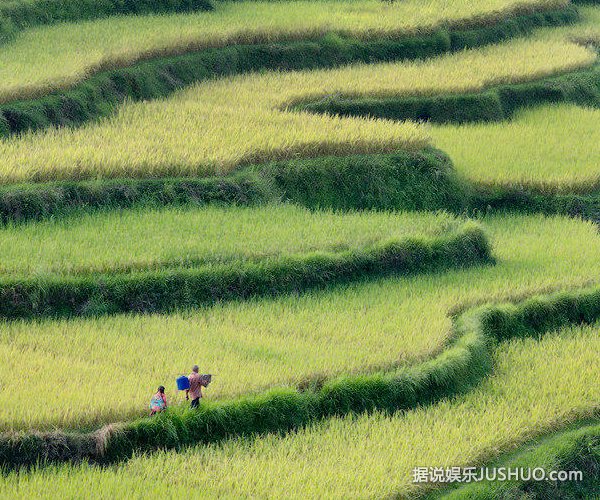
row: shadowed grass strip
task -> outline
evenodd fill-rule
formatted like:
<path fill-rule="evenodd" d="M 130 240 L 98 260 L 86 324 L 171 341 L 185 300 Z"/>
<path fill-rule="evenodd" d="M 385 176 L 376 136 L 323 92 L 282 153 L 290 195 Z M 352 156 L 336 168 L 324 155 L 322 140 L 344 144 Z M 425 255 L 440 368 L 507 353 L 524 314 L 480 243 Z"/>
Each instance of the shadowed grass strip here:
<path fill-rule="evenodd" d="M 408 238 L 380 243 L 366 248 L 336 253 L 328 252 L 315 252 L 302 255 L 282 257 L 264 262 L 253 262 L 218 265 L 210 267 L 133 273 L 95 274 L 73 277 L 43 277 L 32 279 L 0 279 L 0 317 L 12 319 L 36 317 L 111 314 L 126 312 L 161 312 L 212 304 L 216 302 L 295 292 L 371 276 L 403 275 L 477 264 L 491 261 L 490 249 L 485 235 L 479 226 L 467 222 L 456 233 L 444 237 L 422 238 Z"/>
<path fill-rule="evenodd" d="M 5 468 L 15 468 L 48 462 L 75 461 L 86 459 L 105 463 L 128 458 L 132 453 L 179 447 L 199 443 L 209 443 L 236 436 L 270 432 L 283 432 L 295 429 L 320 419 L 346 413 L 378 410 L 393 411 L 411 408 L 468 390 L 488 374 L 491 368 L 493 351 L 498 342 L 512 338 L 540 337 L 546 332 L 571 324 L 592 323 L 600 317 L 600 289 L 594 288 L 531 298 L 517 304 L 491 305 L 474 308 L 455 318 L 453 340 L 447 349 L 436 358 L 416 366 L 400 368 L 389 372 L 337 378 L 301 391 L 290 389 L 275 389 L 262 394 L 225 401 L 205 403 L 198 411 L 174 409 L 155 418 L 147 418 L 108 426 L 88 434 L 65 433 L 58 431 L 51 433 L 24 433 L 4 434 L 0 440 L 0 464 Z"/>
<path fill-rule="evenodd" d="M 578 217 L 600 223 L 600 192 L 596 191 L 588 194 L 542 193 L 535 190 L 520 186 L 477 186 L 470 207 L 475 212 L 507 212 L 554 214 L 558 214 Z"/>
<path fill-rule="evenodd" d="M 577 11 L 573 6 L 567 5 L 560 8 L 549 9 L 545 5 L 539 12 L 511 13 L 489 24 L 484 17 L 479 24 L 437 29 L 423 34 L 380 37 L 369 40 L 331 34 L 320 38 L 309 37 L 303 41 L 283 41 L 267 44 L 234 45 L 169 57 L 160 57 L 126 67 L 105 71 L 71 87 L 39 98 L 20 100 L 0 105 L 0 137 L 31 130 L 37 130 L 53 126 L 74 126 L 108 115 L 124 100 L 146 100 L 164 97 L 183 87 L 209 78 L 265 70 L 294 70 L 330 67 L 355 62 L 371 62 L 427 58 L 447 52 L 485 45 L 528 33 L 537 27 L 562 25 L 579 19 Z"/>
<path fill-rule="evenodd" d="M 203 178 L 123 179 L 95 181 L 65 181 L 35 184 L 26 184 L 0 187 L 0 219 L 3 223 L 20 222 L 67 215 L 75 210 L 118 209 L 139 206 L 155 207 L 215 203 L 247 205 L 284 200 L 312 208 L 329 208 L 338 210 L 359 209 L 389 209 L 411 211 L 432 211 L 444 209 L 459 213 L 468 207 L 469 189 L 457 176 L 448 157 L 439 150 L 427 149 L 418 152 L 402 151 L 386 155 L 359 155 L 344 157 L 327 157 L 276 162 L 250 167 L 227 176 Z"/>

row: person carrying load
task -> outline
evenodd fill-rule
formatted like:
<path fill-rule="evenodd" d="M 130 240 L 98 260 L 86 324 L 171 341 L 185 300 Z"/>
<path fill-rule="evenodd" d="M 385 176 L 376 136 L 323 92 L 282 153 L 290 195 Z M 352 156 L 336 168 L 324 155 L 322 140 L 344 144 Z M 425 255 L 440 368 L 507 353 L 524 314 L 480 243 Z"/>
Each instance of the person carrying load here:
<path fill-rule="evenodd" d="M 150 411 L 150 416 L 163 411 L 167 409 L 167 398 L 166 400 L 165 390 L 164 386 L 159 386 L 156 394 L 152 398 L 149 405 Z"/>
<path fill-rule="evenodd" d="M 192 369 L 192 373 L 187 377 L 189 381 L 189 389 L 186 389 L 186 400 L 189 400 L 191 397 L 191 401 L 190 408 L 198 408 L 200 400 L 202 397 L 202 387 L 207 387 L 211 380 L 211 375 L 200 375 L 198 365 L 194 365 Z"/>

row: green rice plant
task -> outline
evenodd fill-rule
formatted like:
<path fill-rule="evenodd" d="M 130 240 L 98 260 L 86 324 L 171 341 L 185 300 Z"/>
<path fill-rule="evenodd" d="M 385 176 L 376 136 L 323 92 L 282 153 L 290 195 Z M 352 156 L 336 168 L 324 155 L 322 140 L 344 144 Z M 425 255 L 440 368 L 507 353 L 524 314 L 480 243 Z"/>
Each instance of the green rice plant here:
<path fill-rule="evenodd" d="M 8 275 L 26 278 L 37 276 L 120 272 L 213 266 L 234 263 L 240 266 L 249 261 L 263 262 L 291 254 L 295 255 L 313 252 L 339 252 L 362 249 L 387 240 L 419 236 L 424 237 L 441 236 L 459 228 L 462 222 L 444 213 L 415 213 L 310 211 L 294 205 L 279 204 L 250 207 L 207 206 L 203 208 L 188 207 L 96 213 L 23 225 L 10 225 L 0 228 L 0 272 L 5 280 Z M 35 239 L 36 246 L 28 244 Z"/>
<path fill-rule="evenodd" d="M 596 55 L 592 50 L 559 40 L 521 40 L 480 50 L 466 51 L 430 61 L 399 64 L 360 65 L 325 71 L 278 73 L 269 73 L 201 83 L 168 99 L 124 106 L 117 115 L 99 123 L 75 130 L 69 129 L 50 130 L 5 140 L 0 143 L 0 157 L 3 161 L 0 179 L 3 183 L 70 178 L 224 174 L 242 165 L 299 157 L 383 153 L 400 149 L 417 150 L 428 144 L 428 135 L 424 126 L 410 122 L 400 123 L 364 118 L 347 119 L 285 110 L 287 105 L 300 99 L 315 99 L 336 93 L 387 96 L 405 93 L 428 95 L 446 92 L 474 91 L 490 85 L 528 80 L 589 65 L 595 61 Z M 521 56 L 514 60 L 515 51 Z"/>
<path fill-rule="evenodd" d="M 154 57 L 186 53 L 203 49 L 239 44 L 269 43 L 284 40 L 310 40 L 332 33 L 365 39 L 418 35 L 438 29 L 470 29 L 476 26 L 489 26 L 515 14 L 562 8 L 568 5 L 568 0 L 505 0 L 455 1 L 451 4 L 442 0 L 405 0 L 391 4 L 377 0 L 315 0 L 281 2 L 277 1 L 219 2 L 215 11 L 188 14 L 125 16 L 96 21 L 31 29 L 3 48 L 0 58 L 0 102 L 38 96 L 80 81 L 93 73 L 110 68 L 128 66 L 137 61 Z M 160 7 L 161 2 L 153 2 L 153 7 Z M 134 7 L 145 2 L 132 2 Z M 46 0 L 36 0 L 33 5 Z"/>
<path fill-rule="evenodd" d="M 452 158 L 459 173 L 481 185 L 507 188 L 524 185 L 542 192 L 569 192 L 588 193 L 600 190 L 600 132 L 597 125 L 600 119 L 600 109 L 584 108 L 571 105 L 554 105 L 519 111 L 510 122 L 493 124 L 433 125 L 431 131 L 435 145 L 446 151 Z"/>
<path fill-rule="evenodd" d="M 0 458 L 42 456 L 46 446 L 59 460 L 97 456 L 104 446 L 109 459 L 140 451 L 218 440 L 241 433 L 244 437 L 176 453 L 163 451 L 101 470 L 84 465 L 0 475 L 0 496 L 50 495 L 144 496 L 158 476 L 175 497 L 199 490 L 207 496 L 318 497 L 414 496 L 430 490 L 410 483 L 413 466 L 481 465 L 535 437 L 588 417 L 598 417 L 598 354 L 598 324 L 545 333 L 566 324 L 598 318 L 597 292 L 590 301 L 574 293 L 528 300 L 522 305 L 483 308 L 483 325 L 500 343 L 493 355 L 493 374 L 474 389 L 488 371 L 493 340 L 456 337 L 475 316 L 458 314 L 478 303 L 524 297 L 594 283 L 600 266 L 597 228 L 589 223 L 561 218 L 507 216 L 483 219 L 493 238 L 498 264 L 426 275 L 386 277 L 308 293 L 235 302 L 160 315 L 117 314 L 107 317 L 3 321 L 0 330 L 0 428 L 27 432 L 0 440 Z M 411 93 L 427 97 L 529 81 L 593 65 L 595 52 L 563 40 L 593 41 L 593 26 L 583 31 L 564 29 L 480 51 L 466 51 L 434 61 L 349 67 L 331 71 L 264 74 L 205 82 L 160 102 L 127 104 L 116 117 L 81 129 L 31 133 L 0 142 L 1 182 L 90 178 L 85 197 L 79 200 L 80 186 L 62 182 L 52 186 L 6 186 L 0 202 L 30 215 L 60 206 L 59 197 L 93 206 L 112 185 L 115 199 L 132 199 L 130 185 L 162 204 L 163 197 L 216 199 L 293 199 L 311 207 L 355 208 L 399 206 L 413 208 L 422 182 L 424 208 L 435 208 L 447 189 L 455 196 L 447 205 L 467 206 L 468 183 L 456 181 L 441 154 L 423 147 L 439 137 L 453 147 L 479 143 L 476 152 L 455 153 L 462 178 L 474 180 L 482 190 L 505 189 L 507 196 L 523 184 L 544 192 L 597 191 L 595 111 L 565 106 L 519 112 L 510 126 L 430 127 L 379 120 L 312 115 L 289 109 L 294 103 L 340 95 L 386 99 Z M 318 212 L 282 205 L 248 209 L 215 207 L 103 213 L 0 229 L 3 284 L 17 284 L 0 303 L 5 311 L 80 312 L 78 299 L 95 312 L 119 312 L 85 293 L 91 279 L 108 294 L 126 281 L 120 299 L 136 302 L 136 310 L 153 309 L 146 292 L 151 285 L 176 305 L 198 305 L 189 299 L 202 288 L 233 290 L 260 275 L 272 293 L 307 288 L 306 267 L 322 282 L 365 275 L 394 259 L 385 240 L 424 232 L 427 239 L 410 240 L 408 264 L 421 265 L 433 256 L 430 243 L 460 232 L 459 221 L 447 215 Z M 87 40 L 80 45 L 83 64 L 57 71 L 52 82 L 32 78 L 31 95 L 74 82 L 92 72 L 149 57 L 236 42 L 312 39 L 332 30 L 321 15 L 332 5 L 301 3 L 268 9 L 274 15 L 240 27 L 247 14 L 215 21 L 215 29 L 169 46 L 170 33 L 153 45 L 150 27 L 130 36 L 131 53 L 124 55 L 110 37 L 98 48 L 117 47 L 93 60 Z M 389 37 L 461 27 L 461 39 L 450 48 L 480 37 L 482 25 L 503 32 L 494 22 L 507 13 L 549 8 L 551 3 L 510 4 L 494 0 L 498 13 L 475 16 L 474 9 L 491 9 L 492 0 L 472 5 L 456 3 L 436 12 L 409 0 L 404 11 L 382 3 L 368 12 Z M 31 433 L 61 427 L 83 432 L 100 424 L 141 416 L 157 384 L 165 384 L 172 404 L 173 379 L 196 362 L 217 376 L 207 393 L 211 401 L 197 414 L 178 408 L 159 417 L 105 427 L 97 433 Z M 176 186 L 176 193 L 156 187 L 161 182 L 102 184 L 106 177 L 150 177 L 225 174 L 245 165 L 293 158 L 297 160 L 252 168 L 220 183 L 199 181 L 188 191 L 182 179 L 159 186 Z M 367 2 L 356 0 L 339 9 L 340 26 L 355 24 L 351 36 L 368 38 Z M 386 184 L 384 176 L 368 175 L 368 168 L 401 164 L 400 173 L 427 163 L 427 172 Z M 378 154 L 404 148 L 409 152 L 374 158 L 348 186 L 348 171 L 358 164 L 354 153 Z M 183 16 L 127 19 L 128 26 L 163 26 L 163 22 L 181 23 Z M 552 120 L 568 122 L 573 143 L 566 149 Z M 91 34 L 102 22 L 71 26 L 75 37 Z M 423 25 L 408 26 L 415 18 L 393 18 L 416 8 Z M 431 188 L 430 172 L 440 165 L 440 189 Z M 186 273 L 199 279 L 188 290 L 178 279 Z M 554 139 L 534 152 L 530 142 L 542 137 Z M 288 435 L 246 436 L 253 433 L 291 430 Z M 234 284 L 221 280 L 224 270 L 234 270 Z M 565 161 L 577 162 L 577 170 L 564 175 Z M 348 41 L 332 36 L 324 42 L 339 47 Z M 196 472 L 208 463 L 216 473 L 199 476 Z M 133 88 L 141 81 L 132 73 L 126 84 Z M 309 158 L 343 154 L 318 163 Z M 405 160 L 430 155 L 440 161 Z M 31 405 L 32 396 L 40 394 L 44 403 Z M 285 7 L 293 23 L 282 22 Z M 375 265 L 367 258 L 380 249 Z M 61 57 L 74 54 L 60 45 Z M 182 234 L 191 235 L 182 248 Z"/>
<path fill-rule="evenodd" d="M 123 315 L 86 319 L 5 322 L 0 332 L 0 350 L 8 361 L 0 366 L 3 389 L 0 393 L 0 422 L 4 429 L 21 429 L 89 426 L 140 415 L 155 385 L 164 384 L 172 398 L 170 380 L 197 361 L 205 371 L 218 374 L 207 395 L 214 400 L 260 391 L 268 387 L 290 387 L 308 384 L 340 374 L 364 373 L 391 366 L 402 366 L 424 360 L 440 352 L 451 338 L 450 312 L 461 306 L 589 283 L 599 266 L 600 242 L 594 225 L 569 219 L 534 216 L 486 220 L 487 231 L 491 232 L 497 264 L 424 276 L 386 279 L 301 295 L 217 305 L 200 311 L 161 315 Z M 40 407 L 32 407 L 27 389 L 34 382 L 41 392 L 51 392 L 57 396 Z M 145 376 L 140 383 L 140 366 Z"/>
<path fill-rule="evenodd" d="M 597 414 L 598 386 L 587 383 L 598 375 L 597 360 L 600 350 L 598 324 L 566 328 L 540 338 L 522 338 L 503 343 L 494 355 L 495 370 L 492 376 L 476 389 L 464 395 L 428 406 L 397 414 L 375 413 L 329 419 L 285 436 L 271 435 L 233 440 L 177 452 L 165 451 L 136 457 L 119 465 L 103 468 L 86 465 L 68 465 L 6 475 L 1 478 L 2 491 L 14 496 L 41 494 L 49 488 L 52 492 L 67 496 L 81 490 L 84 484 L 90 493 L 101 492 L 108 495 L 143 494 L 158 475 L 175 497 L 196 488 L 208 497 L 220 495 L 309 498 L 317 497 L 414 496 L 427 492 L 432 486 L 412 483 L 412 469 L 418 466 L 446 467 L 480 465 L 506 451 L 513 450 L 532 438 Z M 151 421 L 156 432 L 164 425 L 164 418 Z M 197 473 L 211 463 L 212 474 Z"/>
<path fill-rule="evenodd" d="M 0 281 L 0 317 L 13 319 L 54 316 L 93 315 L 129 312 L 164 312 L 259 296 L 272 296 L 288 293 L 298 293 L 314 288 L 320 288 L 354 280 L 389 275 L 407 275 L 492 262 L 487 240 L 480 227 L 471 224 L 466 225 L 441 237 L 413 237 L 383 241 L 363 248 L 332 252 L 320 251 L 287 255 L 252 262 L 200 263 L 188 268 L 175 267 L 153 271 L 139 271 L 130 273 L 88 274 L 76 276 L 41 276 L 33 278 L 10 278 Z"/>

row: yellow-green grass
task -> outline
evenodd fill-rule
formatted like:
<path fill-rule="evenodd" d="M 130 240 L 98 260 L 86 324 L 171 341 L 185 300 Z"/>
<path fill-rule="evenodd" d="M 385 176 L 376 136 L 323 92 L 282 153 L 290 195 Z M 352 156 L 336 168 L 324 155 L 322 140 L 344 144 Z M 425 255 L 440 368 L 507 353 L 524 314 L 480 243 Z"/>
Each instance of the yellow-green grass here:
<path fill-rule="evenodd" d="M 127 495 L 145 497 L 158 476 L 161 484 L 174 498 L 196 490 L 202 497 L 321 498 L 412 497 L 429 486 L 412 483 L 412 469 L 418 466 L 446 467 L 478 465 L 506 450 L 514 449 L 531 437 L 560 428 L 577 419 L 597 415 L 600 386 L 594 383 L 600 375 L 597 361 L 600 354 L 600 324 L 570 328 L 548 334 L 540 340 L 533 339 L 515 340 L 500 345 L 495 356 L 495 369 L 493 375 L 470 393 L 452 400 L 445 400 L 431 406 L 393 415 L 376 414 L 332 419 L 283 437 L 274 435 L 194 448 L 183 452 L 162 452 L 135 458 L 119 466 L 97 468 L 87 465 L 68 465 L 42 470 L 11 474 L 0 478 L 1 490 L 6 496 L 21 497 L 56 495 L 71 497 L 84 490 L 90 495 L 122 496 Z"/>
<path fill-rule="evenodd" d="M 573 39 L 584 43 L 592 43 L 597 45 L 600 44 L 600 6 L 593 7 L 589 6 L 582 9 L 582 13 L 586 22 L 584 28 L 573 33 Z"/>
<path fill-rule="evenodd" d="M 458 306 L 586 284 L 596 279 L 600 265 L 600 237 L 594 224 L 569 219 L 515 216 L 488 220 L 485 225 L 493 240 L 497 265 L 405 278 L 381 279 L 303 295 L 225 304 L 204 309 L 168 315 L 124 315 L 87 319 L 4 322 L 0 329 L 0 355 L 5 361 L 0 366 L 0 427 L 6 429 L 64 427 L 82 427 L 143 414 L 149 397 L 159 384 L 166 385 L 168 397 L 174 398 L 174 378 L 198 362 L 202 371 L 217 374 L 207 394 L 210 399 L 228 397 L 272 387 L 295 385 L 308 377 L 365 372 L 377 368 L 418 362 L 443 350 L 452 332 L 449 312 Z M 42 405 L 32 405 L 31 386 L 37 394 L 52 394 Z"/>
<path fill-rule="evenodd" d="M 339 251 L 361 248 L 385 240 L 419 235 L 437 236 L 457 228 L 462 222 L 447 214 L 370 212 L 337 213 L 330 211 L 312 211 L 292 205 L 269 205 L 249 208 L 230 207 L 176 208 L 107 212 L 0 228 L 0 273 L 32 277 L 36 275 L 118 271 L 217 264 L 225 262 L 276 258 L 280 256 L 315 251 Z"/>
<path fill-rule="evenodd" d="M 317 37 L 331 32 L 365 38 L 419 33 L 444 25 L 463 23 L 469 19 L 481 23 L 492 23 L 500 17 L 516 10 L 559 7 L 568 4 L 568 0 L 481 0 L 474 2 L 463 0 L 448 2 L 444 0 L 404 0 L 400 2 L 384 2 L 377 0 L 362 0 L 340 1 L 313 0 L 307 1 L 220 2 L 215 11 L 189 14 L 112 17 L 102 20 L 35 28 L 21 35 L 12 44 L 4 45 L 0 55 L 0 102 L 44 94 L 50 90 L 70 85 L 101 69 L 127 65 L 144 58 L 239 43 L 253 43 Z"/>
<path fill-rule="evenodd" d="M 474 91 L 493 84 L 524 81 L 592 64 L 597 58 L 593 50 L 559 39 L 521 40 L 478 50 L 465 51 L 433 60 L 399 64 L 356 65 L 332 70 L 257 74 L 201 83 L 164 100 L 127 104 L 115 115 L 101 122 L 78 129 L 52 129 L 0 141 L 0 182 L 7 183 L 14 181 L 131 176 L 194 175 L 225 173 L 243 165 L 276 159 L 386 152 L 402 149 L 419 149 L 429 142 L 427 127 L 411 122 L 402 123 L 366 118 L 345 118 L 285 110 L 286 106 L 301 99 L 316 99 L 333 94 L 387 96 L 411 94 L 433 95 L 442 92 Z"/>
<path fill-rule="evenodd" d="M 485 185 L 511 185 L 520 184 L 539 188 L 546 191 L 577 192 L 583 193 L 600 189 L 600 110 L 569 105 L 549 105 L 537 108 L 521 110 L 508 122 L 480 124 L 448 125 L 432 125 L 431 132 L 435 146 L 449 154 L 457 171 L 469 179 Z"/>
<path fill-rule="evenodd" d="M 587 44 L 600 45 L 600 6 L 584 6 L 579 7 L 581 18 L 581 22 L 574 26 L 559 28 L 558 31 L 563 33 L 569 38 L 579 43 Z"/>

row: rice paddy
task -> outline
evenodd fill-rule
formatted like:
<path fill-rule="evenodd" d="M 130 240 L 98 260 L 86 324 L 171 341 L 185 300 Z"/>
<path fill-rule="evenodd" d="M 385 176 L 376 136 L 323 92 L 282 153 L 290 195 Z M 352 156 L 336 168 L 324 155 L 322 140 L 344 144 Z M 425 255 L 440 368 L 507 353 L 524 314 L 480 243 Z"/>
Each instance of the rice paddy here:
<path fill-rule="evenodd" d="M 512 341 L 497 350 L 495 374 L 476 390 L 453 401 L 443 401 L 432 406 L 392 416 L 377 414 L 333 419 L 282 438 L 273 435 L 249 440 L 233 440 L 220 445 L 201 447 L 183 452 L 162 452 L 146 457 L 135 458 L 120 466 L 104 469 L 82 465 L 48 469 L 33 474 L 13 475 L 0 479 L 4 494 L 20 496 L 43 495 L 46 490 L 66 496 L 74 495 L 84 487 L 91 494 L 105 494 L 111 496 L 142 495 L 158 475 L 173 496 L 182 496 L 191 490 L 201 491 L 206 498 L 224 495 L 242 496 L 314 498 L 382 497 L 392 495 L 415 495 L 424 485 L 412 484 L 412 468 L 424 465 L 441 467 L 479 464 L 502 451 L 511 449 L 533 436 L 596 413 L 600 396 L 598 385 L 587 383 L 598 378 L 597 358 L 600 354 L 599 326 L 573 327 L 539 339 Z M 207 464 L 211 464 L 212 474 L 197 474 Z"/>
<path fill-rule="evenodd" d="M 126 104 L 115 116 L 79 129 L 53 129 L 0 141 L 0 183 L 107 177 L 141 177 L 224 174 L 244 165 L 276 159 L 391 152 L 400 149 L 419 149 L 430 143 L 428 127 L 412 122 L 396 122 L 366 118 L 344 118 L 286 110 L 285 107 L 300 100 L 322 98 L 337 94 L 388 96 L 406 94 L 429 95 L 447 92 L 475 91 L 494 84 L 524 81 L 591 65 L 597 60 L 595 51 L 561 39 L 553 40 L 520 40 L 483 49 L 466 51 L 423 62 L 359 65 L 330 70 L 257 74 L 201 83 L 164 100 Z"/>
<path fill-rule="evenodd" d="M 106 318 L 9 322 L 1 325 L 0 346 L 9 362 L 0 368 L 3 389 L 0 393 L 0 422 L 4 428 L 46 428 L 54 426 L 81 427 L 125 418 L 142 413 L 148 392 L 161 383 L 171 391 L 175 376 L 188 370 L 190 356 L 197 358 L 205 371 L 218 374 L 219 381 L 210 392 L 210 399 L 228 397 L 281 385 L 295 385 L 308 378 L 350 372 L 357 373 L 391 365 L 413 363 L 431 356 L 443 348 L 451 333 L 449 311 L 460 305 L 548 291 L 559 287 L 580 286 L 594 279 L 589 270 L 600 268 L 600 239 L 593 224 L 561 218 L 532 217 L 493 218 L 484 224 L 494 243 L 497 265 L 407 278 L 392 278 L 304 295 L 226 304 L 172 315 L 121 315 Z M 61 396 L 39 408 L 32 408 L 25 388 L 34 380 L 38 388 Z M 144 381 L 140 383 L 138 366 L 144 366 Z M 112 404 L 103 404 L 109 396 Z"/>
<path fill-rule="evenodd" d="M 54 274 L 64 275 L 214 265 L 252 260 L 263 261 L 287 255 L 319 251 L 336 252 L 368 246 L 381 241 L 417 236 L 435 236 L 450 232 L 461 225 L 461 221 L 447 214 L 364 212 L 343 213 L 328 211 L 313 212 L 294 205 L 270 205 L 250 208 L 209 206 L 202 208 L 172 208 L 89 214 L 54 220 L 0 228 L 0 271 L 4 275 L 36 276 Z M 35 238 L 36 246 L 29 244 Z"/>
<path fill-rule="evenodd" d="M 493 0 L 444 2 L 439 0 L 302 0 L 217 3 L 214 11 L 182 14 L 122 16 L 26 29 L 0 50 L 0 104 L 34 97 L 81 82 L 94 73 L 147 59 L 233 45 L 297 41 L 342 44 L 341 37 L 386 41 L 457 28 L 505 32 L 510 39 L 494 45 L 406 60 L 353 63 L 343 66 L 323 52 L 322 70 L 266 71 L 204 80 L 152 101 L 107 100 L 105 117 L 69 128 L 47 128 L 0 138 L 0 294 L 0 470 L 0 498 L 150 497 L 159 490 L 167 497 L 340 498 L 415 498 L 438 491 L 435 485 L 413 483 L 413 468 L 485 465 L 537 438 L 600 420 L 598 293 L 577 295 L 577 289 L 600 285 L 598 109 L 571 104 L 595 99 L 596 80 L 567 104 L 554 83 L 539 83 L 550 98 L 527 92 L 510 95 L 515 85 L 569 73 L 559 84 L 598 65 L 600 7 L 581 6 L 579 23 L 529 32 L 498 23 L 509 16 L 570 6 L 566 0 Z M 451 94 L 477 93 L 504 84 L 516 112 L 504 121 L 455 125 L 341 116 L 297 110 L 296 104 L 335 98 L 447 97 Z M 321 286 L 295 280 L 304 258 L 335 258 L 404 240 L 413 253 L 383 259 L 426 262 L 432 250 L 417 243 L 439 241 L 472 227 L 484 229 L 494 255 L 467 265 L 470 248 L 442 266 L 401 273 L 379 273 L 340 259 L 343 273 L 323 272 Z M 233 271 L 225 285 L 235 291 L 253 266 L 265 270 L 266 293 L 212 294 L 214 300 L 186 302 L 187 288 L 176 289 L 175 273 Z M 195 363 L 214 377 L 200 411 L 191 411 L 174 381 Z M 234 206 L 218 189 L 238 189 L 245 180 L 277 186 L 252 206 Z M 116 278 L 132 279 L 131 296 L 114 295 L 128 307 L 103 308 L 87 290 L 108 289 Z M 399 211 L 403 198 L 451 196 L 456 191 L 452 204 L 422 204 L 430 211 L 442 206 L 456 213 Z M 146 419 L 149 398 L 163 384 L 172 410 Z M 180 301 L 178 307 L 137 307 L 137 302 L 163 294 Z M 392 170 L 381 155 L 398 151 L 402 166 Z M 10 112 L 0 115 L 1 134 L 27 129 L 9 128 Z M 326 210 L 323 206 L 350 207 L 385 206 L 386 210 Z M 386 185 L 363 178 L 388 168 Z M 53 114 L 64 97 L 50 96 L 57 102 L 35 112 Z M 116 205 L 97 202 L 111 185 Z M 489 306 L 532 297 L 524 306 Z M 304 191 L 323 191 L 313 204 Z M 419 153 L 433 160 L 410 163 Z M 468 315 L 484 303 L 478 320 Z M 45 456 L 66 464 L 39 463 Z M 563 290 L 554 300 L 540 295 Z M 595 468 L 594 455 L 580 455 Z M 343 156 L 364 155 L 356 164 Z M 395 198 L 386 191 L 402 184 Z"/>
<path fill-rule="evenodd" d="M 307 0 L 301 1 L 268 1 L 220 2 L 216 11 L 187 14 L 124 16 L 92 21 L 35 28 L 22 33 L 14 42 L 4 45 L 0 54 L 0 102 L 30 97 L 70 85 L 103 68 L 128 65 L 138 60 L 160 55 L 183 53 L 204 48 L 282 40 L 315 38 L 331 33 L 355 36 L 360 38 L 387 37 L 421 32 L 449 24 L 492 23 L 495 18 L 513 10 L 527 10 L 535 8 L 554 8 L 566 5 L 566 0 L 481 0 L 474 2 L 462 0 L 449 3 L 442 0 L 405 0 L 401 2 L 383 2 L 376 0 Z"/>
<path fill-rule="evenodd" d="M 431 132 L 435 145 L 446 151 L 453 158 L 457 171 L 478 183 L 489 185 L 524 185 L 536 187 L 544 191 L 581 192 L 592 192 L 600 188 L 600 131 L 597 125 L 600 121 L 600 110 L 569 105 L 554 105 L 519 111 L 508 123 L 449 125 L 432 125 Z M 505 144 L 512 144 L 508 149 Z"/>

